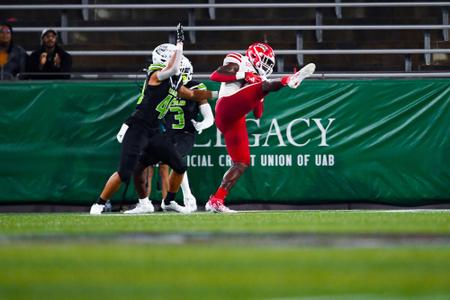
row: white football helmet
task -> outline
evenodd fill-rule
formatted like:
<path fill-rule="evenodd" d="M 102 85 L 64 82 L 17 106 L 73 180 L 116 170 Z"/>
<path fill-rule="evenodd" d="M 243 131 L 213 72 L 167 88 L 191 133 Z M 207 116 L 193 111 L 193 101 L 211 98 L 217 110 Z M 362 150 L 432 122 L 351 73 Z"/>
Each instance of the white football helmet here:
<path fill-rule="evenodd" d="M 161 44 L 154 49 L 152 53 L 152 59 L 153 63 L 167 65 L 167 64 L 174 53 L 177 47 L 173 44 L 167 43 L 163 43 L 165 44 Z"/>
<path fill-rule="evenodd" d="M 188 58 L 183 55 L 180 66 L 180 72 L 182 73 L 183 83 L 184 84 L 192 80 L 193 71 L 193 67 L 191 62 L 190 62 Z"/>

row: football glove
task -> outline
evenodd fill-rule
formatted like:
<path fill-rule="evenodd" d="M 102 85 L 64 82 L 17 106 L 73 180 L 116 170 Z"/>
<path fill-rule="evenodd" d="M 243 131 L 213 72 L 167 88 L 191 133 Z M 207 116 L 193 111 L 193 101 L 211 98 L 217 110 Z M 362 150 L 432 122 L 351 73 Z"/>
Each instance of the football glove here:
<path fill-rule="evenodd" d="M 176 40 L 177 38 L 177 43 L 181 42 L 182 44 L 184 41 L 184 32 L 183 27 L 180 22 L 177 27 L 177 29 L 176 36 L 177 34 Z"/>

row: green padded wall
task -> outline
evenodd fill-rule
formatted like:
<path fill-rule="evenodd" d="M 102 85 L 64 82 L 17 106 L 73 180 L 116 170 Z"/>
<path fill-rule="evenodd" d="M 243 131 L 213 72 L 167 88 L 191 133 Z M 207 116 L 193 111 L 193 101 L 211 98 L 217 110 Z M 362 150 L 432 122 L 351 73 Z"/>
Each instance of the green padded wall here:
<path fill-rule="evenodd" d="M 255 120 L 252 114 L 247 116 L 253 166 L 244 175 L 229 195 L 230 203 L 272 203 L 307 204 L 353 202 L 369 202 L 409 206 L 450 202 L 450 79 L 426 79 L 422 80 L 307 80 L 296 90 L 285 88 L 266 97 L 264 114 L 261 120 Z M 120 155 L 120 146 L 114 138 L 123 120 L 134 110 L 141 82 L 67 82 L 0 82 L 0 190 L 0 203 L 51 203 L 88 204 L 95 201 L 108 177 L 117 168 Z M 198 137 L 197 145 L 189 159 L 189 177 L 192 189 L 200 203 L 204 203 L 209 195 L 215 191 L 229 163 L 221 137 L 214 126 Z M 135 192 L 131 189 L 127 195 L 128 202 L 133 202 Z M 217 89 L 219 85 L 208 82 L 208 87 Z M 159 198 L 158 192 L 154 191 L 152 198 Z M 113 199 L 120 200 L 121 192 Z"/>

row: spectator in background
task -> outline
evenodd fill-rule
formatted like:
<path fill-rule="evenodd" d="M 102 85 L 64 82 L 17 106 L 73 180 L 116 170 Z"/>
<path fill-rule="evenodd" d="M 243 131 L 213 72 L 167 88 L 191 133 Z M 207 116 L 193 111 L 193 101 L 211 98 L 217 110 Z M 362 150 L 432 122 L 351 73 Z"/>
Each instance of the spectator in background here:
<path fill-rule="evenodd" d="M 27 55 L 25 50 L 21 47 L 14 44 L 12 39 L 13 31 L 12 27 L 9 23 L 3 22 L 0 25 L 0 80 L 9 79 L 13 79 L 19 74 L 25 72 Z"/>
<path fill-rule="evenodd" d="M 53 29 L 47 28 L 42 31 L 41 38 L 41 48 L 33 52 L 29 57 L 27 72 L 36 73 L 31 75 L 30 78 L 35 79 L 69 79 L 72 66 L 72 60 L 71 55 L 62 49 L 57 42 L 57 32 Z"/>

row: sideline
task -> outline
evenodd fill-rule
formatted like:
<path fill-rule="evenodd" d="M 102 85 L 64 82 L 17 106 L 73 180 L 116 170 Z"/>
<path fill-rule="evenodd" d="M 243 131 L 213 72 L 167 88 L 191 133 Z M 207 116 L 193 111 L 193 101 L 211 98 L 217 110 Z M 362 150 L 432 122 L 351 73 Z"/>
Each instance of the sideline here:
<path fill-rule="evenodd" d="M 306 211 L 350 211 L 354 212 L 361 211 L 369 212 L 367 211 L 378 212 L 382 211 L 399 212 L 438 211 L 450 211 L 450 202 L 439 204 L 411 207 L 407 207 L 368 203 L 347 203 L 329 204 L 331 203 L 312 205 L 302 205 L 280 204 L 263 203 L 241 204 L 230 204 L 229 207 L 238 211 L 253 212 L 261 212 L 268 211 L 277 212 L 293 210 Z M 22 212 L 45 213 L 78 212 L 80 213 L 89 212 L 90 205 L 77 205 L 39 204 L 24 203 L 20 204 L 0 204 L 0 213 L 18 213 Z M 113 203 L 113 212 L 119 212 L 119 203 Z M 200 212 L 204 211 L 203 205 L 198 205 Z M 154 208 L 160 208 L 156 203 Z"/>

